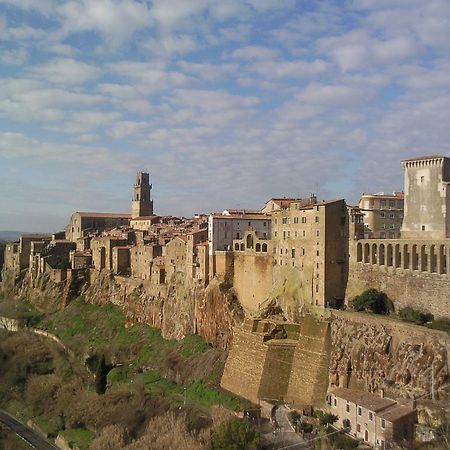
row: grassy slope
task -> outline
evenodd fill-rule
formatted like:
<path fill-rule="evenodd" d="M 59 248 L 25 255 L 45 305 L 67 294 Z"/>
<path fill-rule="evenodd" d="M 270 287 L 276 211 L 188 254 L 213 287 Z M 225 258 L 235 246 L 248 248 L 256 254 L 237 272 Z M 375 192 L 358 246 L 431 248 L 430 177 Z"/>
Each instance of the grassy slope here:
<path fill-rule="evenodd" d="M 161 399 L 168 408 L 185 408 L 193 418 L 209 413 L 209 407 L 218 404 L 234 410 L 240 407 L 240 401 L 218 387 L 224 361 L 224 353 L 210 347 L 198 336 L 188 336 L 180 342 L 163 339 L 160 331 L 143 324 L 136 324 L 126 328 L 123 316 L 115 305 L 96 306 L 86 303 L 81 297 L 62 310 L 47 316 L 36 315 L 37 327 L 47 330 L 59 336 L 63 342 L 73 350 L 81 364 L 89 356 L 92 371 L 101 356 L 105 356 L 107 364 L 118 366 L 109 371 L 107 394 L 98 397 L 98 403 L 102 401 L 110 407 L 106 399 L 116 396 L 120 400 L 128 394 L 136 398 L 140 395 L 157 401 Z M 87 373 L 80 382 L 79 371 L 71 370 L 63 352 L 51 341 L 43 339 L 41 345 L 53 348 L 51 357 L 47 358 L 44 368 L 39 368 L 39 356 L 32 366 L 27 365 L 22 371 L 24 375 L 19 384 L 0 397 L 0 404 L 24 420 L 32 417 L 41 429 L 53 436 L 60 432 L 63 426 L 56 408 L 50 407 L 43 411 L 37 411 L 31 407 L 26 393 L 30 377 L 57 374 L 63 385 L 70 384 L 75 377 L 81 387 L 80 398 L 85 397 L 96 403 L 92 377 Z M 90 424 L 87 418 L 84 426 L 68 425 L 65 434 L 82 448 L 86 448 L 93 434 L 84 428 Z M 26 333 L 9 334 L 9 339 L 18 339 L 20 334 L 22 341 L 36 342 L 36 337 Z M 0 342 L 0 357 L 2 350 Z"/>

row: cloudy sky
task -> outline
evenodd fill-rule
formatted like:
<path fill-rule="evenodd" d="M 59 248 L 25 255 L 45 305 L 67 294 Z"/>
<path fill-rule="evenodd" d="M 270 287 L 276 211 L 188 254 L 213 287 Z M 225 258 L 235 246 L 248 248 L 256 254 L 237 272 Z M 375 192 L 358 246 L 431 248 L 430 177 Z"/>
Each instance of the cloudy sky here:
<path fill-rule="evenodd" d="M 446 0 L 353 0 L 323 1 L 301 0 L 0 0 L 0 229 L 53 230 L 63 227 L 72 211 L 128 211 L 136 170 L 149 170 L 154 186 L 153 193 L 156 213 L 191 216 L 194 212 L 219 211 L 227 207 L 261 207 L 271 196 L 306 196 L 313 191 L 321 198 L 343 197 L 354 203 L 362 192 L 392 191 L 403 188 L 401 159 L 427 154 L 450 154 L 450 2 Z"/>

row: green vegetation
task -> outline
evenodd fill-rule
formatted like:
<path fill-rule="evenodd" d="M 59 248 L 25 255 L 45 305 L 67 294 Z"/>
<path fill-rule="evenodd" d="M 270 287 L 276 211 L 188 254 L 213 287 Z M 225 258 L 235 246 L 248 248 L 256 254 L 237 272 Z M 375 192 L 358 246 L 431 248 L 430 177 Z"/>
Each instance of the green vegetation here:
<path fill-rule="evenodd" d="M 319 420 L 320 425 L 326 428 L 328 428 L 328 426 L 333 424 L 338 420 L 338 416 L 328 413 L 324 412 L 317 410 L 319 411 L 316 411 L 315 415 Z"/>
<path fill-rule="evenodd" d="M 193 449 L 210 447 L 210 436 L 217 428 L 210 428 L 215 421 L 211 414 L 217 404 L 229 412 L 241 408 L 240 401 L 218 387 L 225 358 L 223 351 L 212 348 L 199 336 L 187 336 L 179 342 L 162 338 L 161 331 L 142 324 L 126 325 L 123 315 L 116 306 L 109 304 L 98 306 L 87 303 L 81 296 L 61 310 L 43 315 L 34 310 L 24 301 L 16 305 L 0 299 L 0 308 L 17 310 L 35 317 L 39 327 L 57 335 L 74 354 L 68 353 L 52 340 L 36 336 L 24 330 L 13 334 L 0 329 L 0 406 L 25 421 L 31 418 L 42 431 L 52 437 L 62 434 L 81 448 L 88 448 L 90 442 L 107 440 L 109 435 L 101 432 L 114 424 L 120 424 L 116 437 L 125 446 L 129 444 L 131 448 L 143 448 L 154 432 L 147 427 L 152 421 L 171 413 L 184 414 L 182 421 L 177 420 L 182 438 L 192 443 Z M 169 426 L 164 439 L 173 439 Z M 143 441 L 143 447 L 133 447 L 133 443 Z M 92 429 L 98 430 L 97 437 L 93 434 Z"/>
<path fill-rule="evenodd" d="M 429 313 L 425 313 L 421 311 L 414 309 L 410 307 L 406 307 L 399 310 L 399 315 L 403 320 L 414 323 L 418 325 L 422 325 L 433 320 L 433 315 Z"/>
<path fill-rule="evenodd" d="M 37 310 L 25 299 L 16 300 L 12 300 L 2 299 L 0 302 L 0 316 L 18 320 L 22 322 L 27 326 L 36 326 L 44 315 Z"/>
<path fill-rule="evenodd" d="M 361 294 L 353 298 L 352 304 L 353 308 L 357 311 L 368 311 L 377 314 L 387 314 L 389 311 L 389 302 L 386 294 L 373 288 L 369 288 Z"/>
<path fill-rule="evenodd" d="M 446 332 L 450 334 L 450 320 L 446 319 L 438 319 L 433 321 L 429 324 L 425 324 L 428 328 Z"/>
<path fill-rule="evenodd" d="M 248 420 L 234 419 L 221 425 L 218 431 L 212 435 L 211 442 L 211 448 L 217 450 L 255 450 L 259 448 L 259 435 L 252 428 Z"/>
<path fill-rule="evenodd" d="M 60 433 L 66 440 L 70 445 L 76 444 L 80 450 L 88 450 L 90 444 L 95 437 L 95 433 L 89 430 L 78 428 L 72 429 L 66 429 Z"/>
<path fill-rule="evenodd" d="M 406 307 L 402 309 L 401 308 L 398 314 L 401 319 L 408 322 L 411 322 L 417 325 L 424 326 L 428 328 L 446 332 L 450 334 L 450 320 L 446 319 L 437 319 L 435 320 L 433 315 L 429 313 L 414 309 L 410 307 Z"/>

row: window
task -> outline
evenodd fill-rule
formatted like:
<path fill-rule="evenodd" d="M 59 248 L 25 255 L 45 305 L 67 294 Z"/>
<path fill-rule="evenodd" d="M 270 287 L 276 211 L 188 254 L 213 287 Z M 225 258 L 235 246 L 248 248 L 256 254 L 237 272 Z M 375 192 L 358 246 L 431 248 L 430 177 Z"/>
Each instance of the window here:
<path fill-rule="evenodd" d="M 275 230 L 274 235 L 276 238 L 277 236 L 277 232 Z"/>
<path fill-rule="evenodd" d="M 422 225 L 421 228 L 422 231 L 425 231 L 425 225 Z"/>
<path fill-rule="evenodd" d="M 347 401 L 346 408 L 346 412 L 350 412 L 350 406 L 348 402 Z M 318 287 L 317 285 L 316 287 Z"/>
<path fill-rule="evenodd" d="M 360 432 L 361 431 L 361 427 L 360 424 L 357 424 L 357 432 Z"/>
<path fill-rule="evenodd" d="M 316 230 L 316 236 L 319 237 L 320 235 L 320 230 Z"/>
<path fill-rule="evenodd" d="M 318 223 L 319 223 L 319 216 L 315 216 L 315 222 Z"/>
<path fill-rule="evenodd" d="M 362 408 L 360 407 L 358 407 L 358 416 L 361 416 L 362 414 Z"/>
<path fill-rule="evenodd" d="M 319 285 L 316 285 L 316 293 L 320 292 L 319 291 Z"/>
<path fill-rule="evenodd" d="M 383 219 L 385 217 L 385 213 L 383 212 L 381 212 L 380 215 Z"/>
<path fill-rule="evenodd" d="M 302 217 L 302 223 L 306 223 L 306 219 L 307 221 L 306 217 Z"/>
<path fill-rule="evenodd" d="M 371 412 L 369 412 L 369 420 L 372 421 L 373 421 L 373 413 Z"/>
<path fill-rule="evenodd" d="M 337 400 L 338 399 L 334 398 L 334 405 L 336 408 L 337 404 Z"/>
<path fill-rule="evenodd" d="M 303 237 L 306 237 L 306 230 L 303 230 Z"/>
<path fill-rule="evenodd" d="M 263 226 L 266 227 L 266 222 L 263 222 Z"/>
<path fill-rule="evenodd" d="M 292 248 L 291 253 L 291 257 L 294 258 L 295 258 L 295 248 Z"/>
<path fill-rule="evenodd" d="M 282 224 L 287 224 L 288 223 L 287 218 L 288 217 L 283 217 L 282 220 Z"/>
<path fill-rule="evenodd" d="M 280 254 L 283 254 L 283 250 L 284 249 L 280 248 Z"/>
<path fill-rule="evenodd" d="M 319 250 L 317 250 L 316 253 L 317 256 L 319 256 Z"/>
<path fill-rule="evenodd" d="M 305 254 L 305 250 L 306 249 L 302 248 L 302 253 L 303 257 Z"/>
<path fill-rule="evenodd" d="M 424 175 L 423 177 L 422 175 L 420 179 L 421 183 L 424 183 L 425 179 Z"/>
<path fill-rule="evenodd" d="M 386 425 L 385 419 L 382 419 L 381 422 L 381 428 L 383 428 L 384 429 Z"/>
<path fill-rule="evenodd" d="M 251 222 L 248 222 L 248 226 L 250 227 L 251 226 Z"/>

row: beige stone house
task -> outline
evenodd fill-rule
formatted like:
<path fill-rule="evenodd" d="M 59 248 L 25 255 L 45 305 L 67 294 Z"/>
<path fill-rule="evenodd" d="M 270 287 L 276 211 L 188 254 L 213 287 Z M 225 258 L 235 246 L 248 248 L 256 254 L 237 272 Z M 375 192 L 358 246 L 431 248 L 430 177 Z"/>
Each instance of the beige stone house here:
<path fill-rule="evenodd" d="M 414 437 L 417 414 L 412 401 L 400 402 L 362 391 L 339 387 L 334 389 L 327 397 L 330 412 L 338 417 L 338 421 L 334 424 L 337 428 L 346 429 L 347 433 L 378 449 L 385 450 L 391 448 L 393 443 L 399 444 L 412 441 Z"/>
<path fill-rule="evenodd" d="M 369 194 L 363 193 L 359 201 L 359 207 L 364 215 L 364 238 L 387 239 L 385 238 L 396 239 L 400 238 L 400 230 L 402 225 L 404 212 L 404 196 L 403 192 L 395 192 L 391 195 L 387 195 L 383 193 Z"/>

